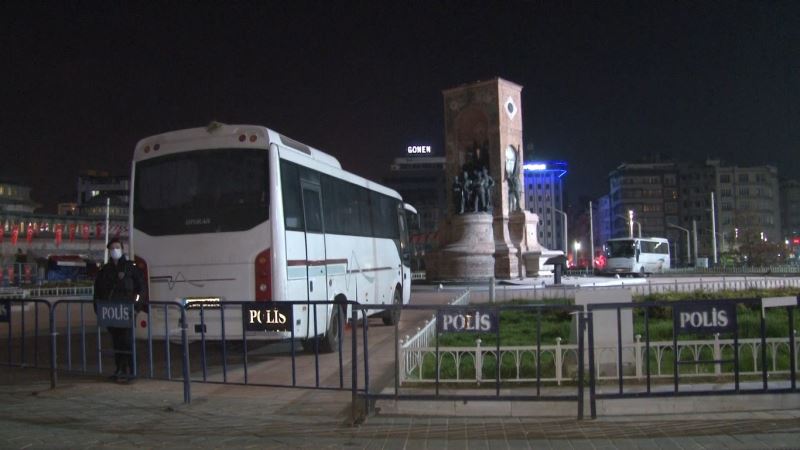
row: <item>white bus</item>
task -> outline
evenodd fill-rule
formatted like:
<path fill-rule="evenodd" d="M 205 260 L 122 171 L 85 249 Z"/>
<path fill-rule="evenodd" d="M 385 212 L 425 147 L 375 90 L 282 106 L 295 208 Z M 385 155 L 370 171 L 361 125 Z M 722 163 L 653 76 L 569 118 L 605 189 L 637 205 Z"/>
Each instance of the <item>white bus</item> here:
<path fill-rule="evenodd" d="M 148 274 L 150 301 L 181 301 L 187 304 L 189 340 L 201 339 L 199 310 L 191 307 L 192 302 L 261 301 L 351 301 L 375 305 L 407 304 L 410 296 L 410 250 L 405 215 L 410 209 L 395 191 L 345 171 L 334 157 L 261 126 L 212 124 L 208 127 L 181 130 L 144 138 L 135 147 L 131 173 L 132 189 L 130 204 L 131 253 Z M 329 305 L 294 305 L 294 337 L 311 343 L 317 337 L 322 351 L 333 351 L 338 342 L 338 315 L 351 313 Z M 152 337 L 164 339 L 164 308 L 153 307 L 149 317 L 143 313 L 137 320 L 138 336 L 146 336 L 148 320 Z M 219 308 L 204 308 L 205 339 L 222 339 Z M 225 308 L 225 339 L 242 339 L 242 319 L 235 309 Z M 248 331 L 247 339 L 287 339 L 291 332 L 262 332 L 252 336 Z M 399 308 L 377 310 L 386 325 L 399 321 Z M 170 339 L 180 336 L 176 317 L 169 316 Z"/>
<path fill-rule="evenodd" d="M 670 268 L 670 256 L 669 243 L 666 238 L 615 238 L 607 241 L 605 248 L 607 258 L 605 272 L 613 274 L 637 274 L 643 276 L 654 273 L 661 273 Z"/>

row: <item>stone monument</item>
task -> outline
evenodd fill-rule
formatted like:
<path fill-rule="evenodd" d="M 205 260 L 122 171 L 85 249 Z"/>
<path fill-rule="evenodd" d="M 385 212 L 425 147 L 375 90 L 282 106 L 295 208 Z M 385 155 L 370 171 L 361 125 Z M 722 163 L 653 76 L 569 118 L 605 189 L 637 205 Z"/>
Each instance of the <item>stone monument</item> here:
<path fill-rule="evenodd" d="M 427 275 L 429 280 L 479 280 L 493 277 L 505 279 L 536 275 L 538 271 L 541 249 L 536 238 L 537 215 L 525 211 L 522 144 L 521 86 L 499 78 L 461 86 L 444 91 L 446 179 L 453 182 L 448 188 L 449 213 L 440 228 L 439 251 L 429 255 L 427 262 Z"/>

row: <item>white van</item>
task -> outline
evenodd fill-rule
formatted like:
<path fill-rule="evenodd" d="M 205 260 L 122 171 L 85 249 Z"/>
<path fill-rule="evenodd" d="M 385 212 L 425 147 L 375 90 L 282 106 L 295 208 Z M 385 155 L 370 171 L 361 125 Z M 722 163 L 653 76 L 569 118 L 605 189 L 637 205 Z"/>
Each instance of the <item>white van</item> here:
<path fill-rule="evenodd" d="M 654 273 L 662 273 L 670 267 L 670 256 L 669 243 L 666 238 L 618 238 L 610 239 L 604 246 L 607 259 L 605 272 L 611 274 L 636 274 L 644 276 Z"/>

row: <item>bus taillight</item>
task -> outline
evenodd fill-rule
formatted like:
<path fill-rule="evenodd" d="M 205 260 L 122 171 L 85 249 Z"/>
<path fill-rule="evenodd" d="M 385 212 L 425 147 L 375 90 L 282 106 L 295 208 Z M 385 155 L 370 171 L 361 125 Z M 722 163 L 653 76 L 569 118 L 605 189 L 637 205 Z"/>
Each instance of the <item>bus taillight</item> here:
<path fill-rule="evenodd" d="M 255 297 L 256 301 L 267 301 L 271 300 L 271 270 L 270 251 L 268 248 L 257 255 L 255 263 Z"/>

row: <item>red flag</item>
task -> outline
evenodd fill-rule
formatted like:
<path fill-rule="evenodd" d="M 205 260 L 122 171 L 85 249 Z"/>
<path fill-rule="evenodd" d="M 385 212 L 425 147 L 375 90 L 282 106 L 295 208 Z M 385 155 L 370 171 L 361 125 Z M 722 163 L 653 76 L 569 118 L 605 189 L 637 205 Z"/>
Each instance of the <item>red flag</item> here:
<path fill-rule="evenodd" d="M 17 225 L 13 225 L 11 235 L 11 241 L 12 245 L 16 245 L 18 240 L 19 234 L 19 226 Z"/>
<path fill-rule="evenodd" d="M 59 223 L 55 225 L 55 243 L 56 247 L 59 247 L 62 241 L 63 231 L 63 225 Z"/>
<path fill-rule="evenodd" d="M 1 245 L 4 239 L 4 229 L 1 225 L 0 228 L 0 243 Z M 0 276 L 0 281 L 2 281 L 2 279 Z"/>
<path fill-rule="evenodd" d="M 68 229 L 68 237 L 70 242 L 74 241 L 75 236 L 76 232 L 76 224 L 74 223 L 70 223 Z"/>
<path fill-rule="evenodd" d="M 33 237 L 34 233 L 34 229 L 32 225 L 29 225 L 27 229 L 26 238 L 26 242 L 27 240 L 28 244 L 31 244 Z"/>
<path fill-rule="evenodd" d="M 13 283 L 15 274 L 14 271 L 14 266 L 13 264 L 8 266 L 7 271 L 8 276 L 9 284 Z"/>
<path fill-rule="evenodd" d="M 32 269 L 30 264 L 24 264 L 23 267 L 24 279 L 26 284 L 30 284 L 31 280 L 31 277 Z"/>
<path fill-rule="evenodd" d="M 91 237 L 90 236 L 89 230 L 90 232 L 89 224 L 83 224 L 82 229 L 82 235 L 85 240 L 87 240 Z"/>
<path fill-rule="evenodd" d="M 98 239 L 103 235 L 103 224 L 101 223 L 97 223 L 95 229 L 95 238 Z"/>

